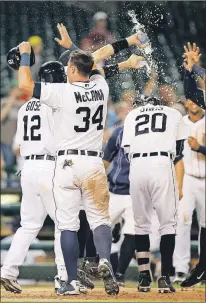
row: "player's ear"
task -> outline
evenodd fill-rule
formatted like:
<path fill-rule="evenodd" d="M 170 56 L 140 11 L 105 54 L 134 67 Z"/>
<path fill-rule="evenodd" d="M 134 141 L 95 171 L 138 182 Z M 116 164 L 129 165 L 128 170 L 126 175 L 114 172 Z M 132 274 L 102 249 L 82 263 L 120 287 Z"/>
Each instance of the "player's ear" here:
<path fill-rule="evenodd" d="M 188 99 L 184 101 L 184 105 L 187 110 L 188 108 L 188 103 L 189 99 Z"/>
<path fill-rule="evenodd" d="M 71 65 L 71 68 L 70 66 L 72 74 L 74 74 L 76 71 L 76 67 L 73 65 Z"/>

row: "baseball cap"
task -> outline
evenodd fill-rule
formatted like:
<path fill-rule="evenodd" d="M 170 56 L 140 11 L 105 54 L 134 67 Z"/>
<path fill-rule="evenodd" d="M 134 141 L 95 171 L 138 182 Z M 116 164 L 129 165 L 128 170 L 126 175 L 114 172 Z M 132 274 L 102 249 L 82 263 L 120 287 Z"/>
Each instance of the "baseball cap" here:
<path fill-rule="evenodd" d="M 32 46 L 37 46 L 42 44 L 42 40 L 41 37 L 40 37 L 36 35 L 29 37 L 28 41 L 31 45 Z"/>
<path fill-rule="evenodd" d="M 103 19 L 104 20 L 108 18 L 108 15 L 104 12 L 100 12 L 102 11 L 95 13 L 95 16 L 94 14 L 93 19 L 94 21 L 98 21 Z"/>

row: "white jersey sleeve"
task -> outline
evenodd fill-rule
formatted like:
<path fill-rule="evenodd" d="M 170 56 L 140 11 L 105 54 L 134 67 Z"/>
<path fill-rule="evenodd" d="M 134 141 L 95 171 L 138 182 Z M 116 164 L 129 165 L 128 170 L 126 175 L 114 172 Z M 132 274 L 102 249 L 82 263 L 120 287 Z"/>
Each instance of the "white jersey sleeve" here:
<path fill-rule="evenodd" d="M 106 94 L 109 94 L 109 88 L 107 83 L 105 79 L 102 75 L 98 74 L 94 74 L 96 75 L 92 75 L 90 78 L 90 81 L 94 82 L 97 85 L 101 85 L 103 89 Z"/>
<path fill-rule="evenodd" d="M 45 104 L 55 109 L 62 107 L 63 97 L 62 98 L 62 93 L 66 84 L 67 85 L 69 86 L 71 84 L 63 83 L 45 83 L 41 82 L 41 92 L 40 101 Z"/>
<path fill-rule="evenodd" d="M 126 117 L 126 118 L 124 122 L 124 126 L 122 142 L 121 146 L 124 148 L 127 147 L 129 147 L 131 144 L 132 139 L 135 137 L 134 117 L 134 111 L 131 111 Z"/>
<path fill-rule="evenodd" d="M 21 122 L 21 112 L 19 109 L 18 113 L 17 122 L 17 129 L 14 140 L 15 144 L 15 146 L 20 146 L 23 134 L 23 129 L 22 131 L 20 120 Z"/>
<path fill-rule="evenodd" d="M 188 124 L 187 126 L 185 123 L 182 115 L 180 114 L 179 122 L 177 130 L 177 140 L 176 138 L 177 142 L 179 140 L 183 140 L 188 138 L 189 130 Z"/>

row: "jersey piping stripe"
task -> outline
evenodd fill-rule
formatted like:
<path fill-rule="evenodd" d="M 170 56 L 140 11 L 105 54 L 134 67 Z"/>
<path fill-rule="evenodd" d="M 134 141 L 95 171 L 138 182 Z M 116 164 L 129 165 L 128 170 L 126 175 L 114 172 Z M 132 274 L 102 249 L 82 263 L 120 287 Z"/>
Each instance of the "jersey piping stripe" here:
<path fill-rule="evenodd" d="M 193 151 L 196 152 L 197 161 L 198 167 L 198 171 L 199 177 L 201 175 L 200 166 L 200 161 L 198 156 L 198 152 L 197 151 Z M 197 139 L 198 137 L 198 127 L 196 130 L 195 138 Z"/>
<path fill-rule="evenodd" d="M 93 89 L 96 85 L 95 83 L 93 87 L 88 87 L 88 88 L 78 85 L 71 83 L 72 85 L 82 88 L 86 89 L 84 90 Z"/>
<path fill-rule="evenodd" d="M 52 191 L 55 207 L 55 216 L 57 224 L 56 225 L 58 230 L 60 229 L 58 228 L 60 223 L 57 218 L 57 214 L 56 216 L 57 210 L 57 206 L 55 198 L 54 189 L 54 180 L 56 171 L 57 159 L 56 159 L 55 163 L 54 174 L 52 180 Z"/>
<path fill-rule="evenodd" d="M 118 154 L 118 158 L 117 160 L 118 164 L 117 169 L 113 177 L 113 182 L 115 185 L 113 191 L 114 192 L 116 188 L 116 180 L 121 170 L 121 165 L 122 155 L 119 156 Z M 118 148 L 118 140 L 120 144 L 120 138 L 122 130 L 121 132 L 120 130 L 120 132 L 116 140 L 115 146 L 116 145 Z"/>
<path fill-rule="evenodd" d="M 115 185 L 113 191 L 114 192 L 115 192 L 117 184 L 116 183 L 117 178 L 120 172 L 122 167 L 121 162 L 122 164 L 122 157 L 123 157 L 121 153 L 120 156 L 119 156 L 117 161 L 118 163 L 118 167 L 116 172 L 113 178 L 113 182 Z"/>
<path fill-rule="evenodd" d="M 172 172 L 173 188 L 174 192 L 175 204 L 175 211 L 174 218 L 176 222 L 173 227 L 174 227 L 175 233 L 176 235 L 177 221 L 177 210 L 178 212 L 177 208 L 176 193 L 175 183 L 174 179 L 173 166 L 173 161 L 170 160 L 171 168 Z"/>

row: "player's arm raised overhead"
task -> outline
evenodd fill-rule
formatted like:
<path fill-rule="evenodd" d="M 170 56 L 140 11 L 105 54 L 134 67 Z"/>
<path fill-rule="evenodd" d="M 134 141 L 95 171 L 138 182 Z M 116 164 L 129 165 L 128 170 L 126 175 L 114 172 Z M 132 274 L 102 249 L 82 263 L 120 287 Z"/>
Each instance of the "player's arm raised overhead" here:
<path fill-rule="evenodd" d="M 192 47 L 189 41 L 186 47 L 185 45 L 184 48 L 185 52 L 183 56 L 184 57 L 184 61 L 183 65 L 185 69 L 184 84 L 184 90 L 186 99 L 190 99 L 199 106 L 203 108 L 204 110 L 206 107 L 206 74 L 206 70 L 203 68 L 199 66 L 199 62 L 201 54 L 200 53 L 199 46 L 198 48 L 194 42 Z"/>
<path fill-rule="evenodd" d="M 124 49 L 128 48 L 133 45 L 134 45 L 140 48 L 143 48 L 142 44 L 139 39 L 137 33 L 134 34 L 126 38 L 107 45 L 103 47 L 96 51 L 92 54 L 94 59 L 95 63 L 97 63 L 110 57 L 118 53 Z"/>
<path fill-rule="evenodd" d="M 32 75 L 30 69 L 30 62 L 31 46 L 29 42 L 22 42 L 19 46 L 20 56 L 21 54 L 21 60 L 18 74 L 18 78 L 19 88 L 27 94 L 29 94 L 28 95 L 30 99 L 33 95 L 33 92 L 35 84 L 32 78 Z"/>
<path fill-rule="evenodd" d="M 113 132 L 111 136 L 108 140 L 104 149 L 104 154 L 103 161 L 106 169 L 113 160 L 117 154 L 119 150 L 121 141 L 120 135 L 122 131 L 122 127 L 120 126 L 121 127 L 117 127 Z"/>
<path fill-rule="evenodd" d="M 101 68 L 99 68 L 95 65 L 94 64 L 93 70 L 91 74 L 91 76 L 98 70 L 99 73 L 107 79 L 119 73 L 120 71 L 130 69 L 138 69 L 136 70 L 143 68 L 145 64 L 145 60 L 143 57 L 132 54 L 127 60 L 116 64 L 108 65 L 105 66 Z"/>
<path fill-rule="evenodd" d="M 144 58 L 143 57 L 132 54 L 128 59 L 119 63 L 111 65 L 107 65 L 101 68 L 99 68 L 101 75 L 105 76 L 105 79 L 112 77 L 120 72 L 120 71 L 130 69 L 140 69 L 144 67 L 146 63 Z"/>
<path fill-rule="evenodd" d="M 30 98 L 34 97 L 38 99 L 42 102 L 53 108 L 56 108 L 61 107 L 62 98 L 61 97 L 62 92 L 61 85 L 63 83 L 46 83 L 40 82 L 42 83 L 35 82 L 33 81 L 30 69 L 30 60 L 31 46 L 29 42 L 23 42 L 19 45 L 19 49 L 21 57 L 20 65 L 18 75 L 19 88 L 25 92 Z M 62 65 L 62 69 L 64 73 L 64 68 L 62 64 L 58 62 L 56 63 Z"/>
<path fill-rule="evenodd" d="M 115 54 L 116 54 L 122 50 L 128 48 L 133 45 L 134 45 L 140 48 L 144 47 L 140 41 L 137 33 L 135 33 L 127 38 L 117 41 L 111 44 L 109 44 L 99 49 L 93 53 L 92 54 L 94 61 L 96 64 L 106 59 Z M 66 51 L 60 56 L 59 61 L 65 65 L 63 66 L 67 66 L 67 65 L 69 58 L 71 52 L 75 50 L 79 50 L 79 49 L 72 41 L 65 26 L 62 24 L 57 24 L 57 27 L 61 37 L 61 39 L 55 37 L 55 41 L 61 46 L 68 49 L 67 51 Z"/>

